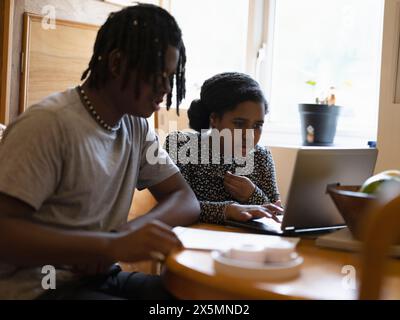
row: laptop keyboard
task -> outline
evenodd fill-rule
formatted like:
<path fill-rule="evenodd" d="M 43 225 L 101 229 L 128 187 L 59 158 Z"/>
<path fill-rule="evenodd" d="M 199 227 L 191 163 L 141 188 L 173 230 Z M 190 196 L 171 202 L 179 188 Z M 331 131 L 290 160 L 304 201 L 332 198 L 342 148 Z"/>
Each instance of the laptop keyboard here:
<path fill-rule="evenodd" d="M 262 219 L 251 220 L 244 222 L 235 221 L 231 220 L 228 220 L 227 223 L 229 225 L 247 228 L 256 231 L 263 233 L 270 234 L 282 234 L 281 225 L 277 222 L 269 218 L 260 218 Z M 280 220 L 281 221 L 283 217 L 284 216 L 278 216 Z"/>

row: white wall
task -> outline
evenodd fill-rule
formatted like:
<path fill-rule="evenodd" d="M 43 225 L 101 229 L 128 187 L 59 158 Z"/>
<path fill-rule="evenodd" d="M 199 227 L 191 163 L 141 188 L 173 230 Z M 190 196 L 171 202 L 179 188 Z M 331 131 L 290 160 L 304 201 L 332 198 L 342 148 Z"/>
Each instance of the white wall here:
<path fill-rule="evenodd" d="M 281 197 L 282 203 L 285 204 L 290 185 L 291 180 L 297 154 L 297 147 L 281 147 L 271 146 L 269 148 L 272 154 L 275 163 L 276 171 L 277 183 L 278 187 Z"/>
<path fill-rule="evenodd" d="M 384 26 L 382 56 L 381 83 L 378 131 L 378 139 L 377 144 L 379 151 L 378 161 L 375 172 L 379 172 L 388 169 L 400 169 L 400 104 L 394 103 L 395 89 L 395 83 L 397 68 L 397 59 L 399 51 L 399 47 L 400 27 L 399 23 L 400 13 L 400 0 L 385 0 Z"/>

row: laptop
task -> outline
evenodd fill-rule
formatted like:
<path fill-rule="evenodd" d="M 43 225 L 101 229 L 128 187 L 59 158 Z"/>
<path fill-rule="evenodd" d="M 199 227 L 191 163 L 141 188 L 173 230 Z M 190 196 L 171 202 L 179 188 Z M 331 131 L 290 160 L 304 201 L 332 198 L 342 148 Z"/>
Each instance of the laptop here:
<path fill-rule="evenodd" d="M 327 192 L 327 186 L 332 184 L 351 185 L 360 185 L 373 174 L 378 152 L 376 148 L 345 149 L 333 148 L 302 147 L 297 150 L 296 158 L 288 195 L 284 204 L 285 211 L 283 216 L 278 216 L 280 223 L 267 218 L 257 219 L 243 222 L 228 220 L 227 225 L 242 227 L 250 229 L 255 232 L 274 235 L 297 236 L 304 234 L 320 234 L 340 229 L 346 227 L 345 222 Z"/>

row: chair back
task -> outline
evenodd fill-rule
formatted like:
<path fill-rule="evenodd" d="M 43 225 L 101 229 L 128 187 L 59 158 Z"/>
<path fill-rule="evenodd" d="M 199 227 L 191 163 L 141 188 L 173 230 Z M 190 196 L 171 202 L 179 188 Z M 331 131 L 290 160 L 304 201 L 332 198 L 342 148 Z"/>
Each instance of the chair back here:
<path fill-rule="evenodd" d="M 372 209 L 369 219 L 364 230 L 364 243 L 362 257 L 362 262 L 361 285 L 359 295 L 359 299 L 376 300 L 381 298 L 381 289 L 390 248 L 394 244 L 398 244 L 400 237 L 400 194 L 384 204 Z"/>

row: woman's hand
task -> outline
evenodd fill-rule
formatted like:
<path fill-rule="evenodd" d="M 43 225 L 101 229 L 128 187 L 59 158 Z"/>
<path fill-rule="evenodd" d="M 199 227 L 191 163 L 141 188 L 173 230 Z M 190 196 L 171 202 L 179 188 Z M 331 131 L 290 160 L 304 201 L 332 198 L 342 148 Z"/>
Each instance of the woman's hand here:
<path fill-rule="evenodd" d="M 283 206 L 281 200 L 280 199 L 278 200 L 275 202 L 274 201 L 274 205 L 279 207 L 283 209 Z"/>
<path fill-rule="evenodd" d="M 251 219 L 258 218 L 264 218 L 262 217 L 270 218 L 276 221 L 276 222 L 280 222 L 276 216 L 282 213 L 283 209 L 275 204 L 257 205 L 242 205 L 234 203 L 235 204 L 228 204 L 225 210 L 225 215 L 226 219 L 234 220 L 239 221 L 247 221 Z"/>
<path fill-rule="evenodd" d="M 224 186 L 227 192 L 236 200 L 240 202 L 247 202 L 254 192 L 256 186 L 249 178 L 232 174 L 231 172 L 227 171 L 224 177 Z"/>

